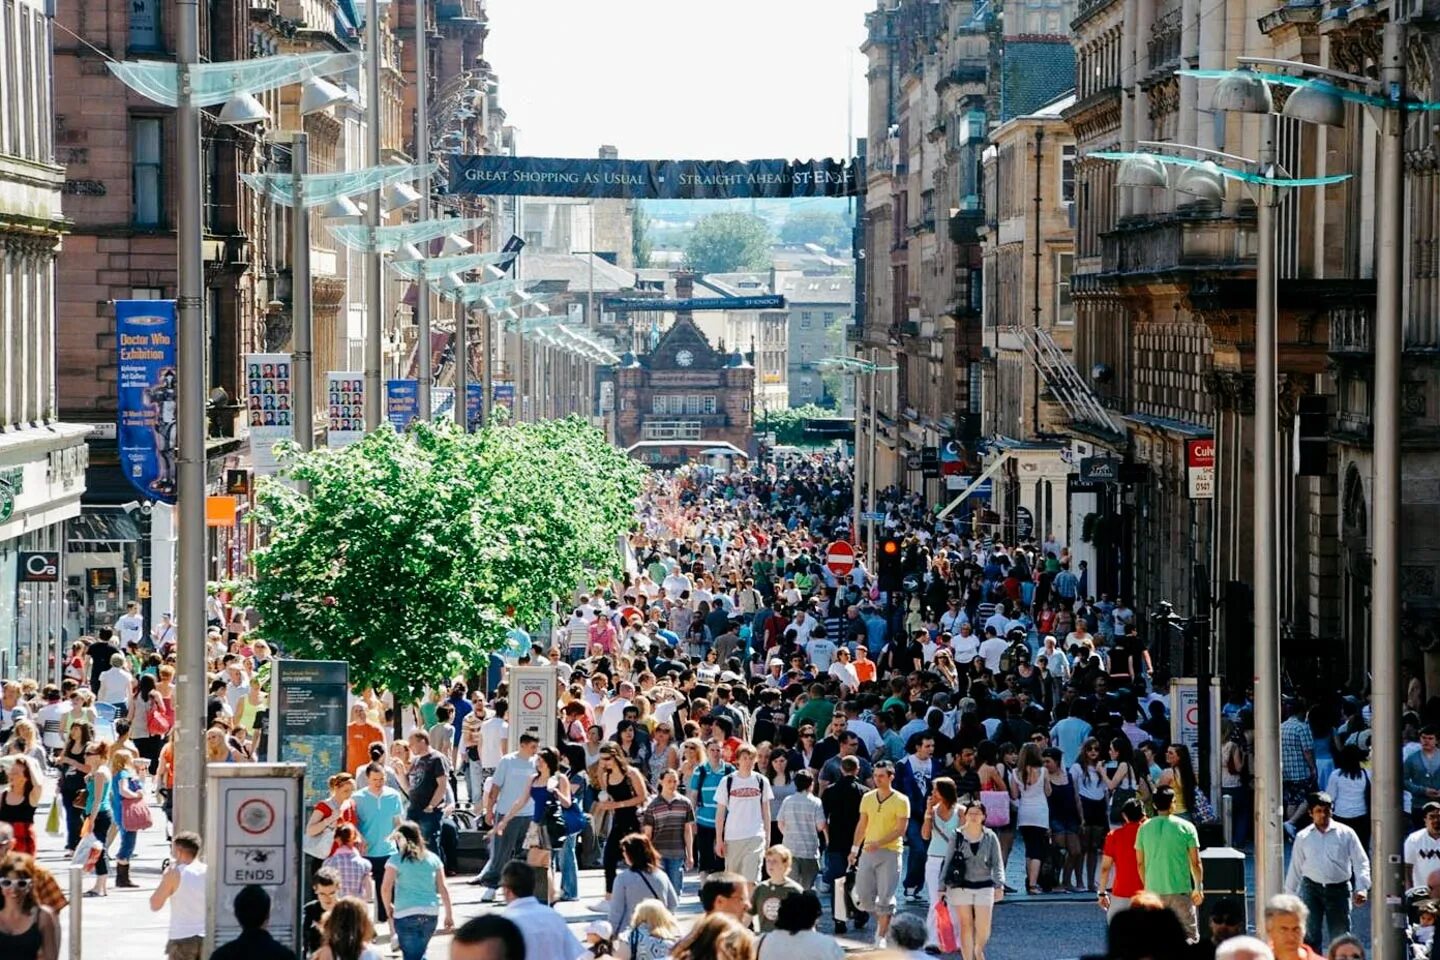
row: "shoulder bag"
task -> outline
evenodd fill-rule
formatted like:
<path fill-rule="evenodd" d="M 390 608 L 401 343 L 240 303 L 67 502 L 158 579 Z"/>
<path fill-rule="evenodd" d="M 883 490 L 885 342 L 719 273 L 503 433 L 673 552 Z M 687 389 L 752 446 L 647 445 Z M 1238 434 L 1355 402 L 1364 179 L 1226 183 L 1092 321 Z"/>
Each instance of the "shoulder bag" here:
<path fill-rule="evenodd" d="M 329 856 L 333 847 L 335 831 L 334 827 L 327 827 L 318 834 L 305 836 L 303 847 L 305 853 L 317 859 L 323 860 Z M 321 818 L 328 818 L 333 812 L 329 806 L 323 802 L 317 805 L 317 810 L 323 806 L 326 811 Z"/>
<path fill-rule="evenodd" d="M 124 830 L 133 832 L 147 829 L 153 825 L 153 816 L 143 793 L 143 789 L 137 781 L 131 780 L 131 789 L 136 791 L 139 795 L 132 797 L 121 797 L 121 824 Z"/>

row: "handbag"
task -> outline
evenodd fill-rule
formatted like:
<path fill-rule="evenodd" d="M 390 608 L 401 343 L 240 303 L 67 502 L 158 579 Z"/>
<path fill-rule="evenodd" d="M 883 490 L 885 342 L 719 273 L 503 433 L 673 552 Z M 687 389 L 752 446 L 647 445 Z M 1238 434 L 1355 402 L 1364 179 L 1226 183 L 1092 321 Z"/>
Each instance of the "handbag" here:
<path fill-rule="evenodd" d="M 542 824 L 553 848 L 562 845 L 569 833 L 569 825 L 566 820 L 557 799 L 552 795 L 546 805 Z"/>
<path fill-rule="evenodd" d="M 46 824 L 46 831 L 50 836 L 59 835 L 60 831 L 60 809 L 58 803 L 52 802 Z"/>
<path fill-rule="evenodd" d="M 158 736 L 162 737 L 168 735 L 173 727 L 174 719 L 173 707 L 168 704 L 161 698 L 158 706 L 152 706 L 147 717 L 148 732 L 152 736 Z"/>
<path fill-rule="evenodd" d="M 583 810 L 578 802 L 573 801 L 569 807 L 561 807 L 561 813 L 566 825 L 566 836 L 582 833 L 590 822 L 590 816 Z"/>
<path fill-rule="evenodd" d="M 317 834 L 312 836 L 307 834 L 304 839 L 303 849 L 305 853 L 317 859 L 323 860 L 329 856 L 333 848 L 335 831 L 334 827 L 328 827 Z M 331 809 L 325 805 L 326 812 Z"/>
<path fill-rule="evenodd" d="M 147 829 L 153 825 L 153 816 L 142 792 L 138 797 L 121 797 L 121 824 L 124 830 L 133 832 Z"/>
<path fill-rule="evenodd" d="M 1004 828 L 1009 826 L 1011 822 L 1010 797 L 1008 791 L 1000 790 L 981 790 L 979 798 L 985 810 L 986 816 L 985 825 L 993 829 Z"/>

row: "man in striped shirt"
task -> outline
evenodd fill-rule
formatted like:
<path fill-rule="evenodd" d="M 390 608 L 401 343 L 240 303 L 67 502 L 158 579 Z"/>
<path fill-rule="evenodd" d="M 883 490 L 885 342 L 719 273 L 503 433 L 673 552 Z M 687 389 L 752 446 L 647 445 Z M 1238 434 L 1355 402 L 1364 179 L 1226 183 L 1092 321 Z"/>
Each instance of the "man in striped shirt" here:
<path fill-rule="evenodd" d="M 794 782 L 797 791 L 782 802 L 777 819 L 785 845 L 792 853 L 792 876 L 805 889 L 812 889 L 819 870 L 819 836 L 826 834 L 827 826 L 821 801 L 812 793 L 813 777 L 807 770 L 795 773 Z"/>

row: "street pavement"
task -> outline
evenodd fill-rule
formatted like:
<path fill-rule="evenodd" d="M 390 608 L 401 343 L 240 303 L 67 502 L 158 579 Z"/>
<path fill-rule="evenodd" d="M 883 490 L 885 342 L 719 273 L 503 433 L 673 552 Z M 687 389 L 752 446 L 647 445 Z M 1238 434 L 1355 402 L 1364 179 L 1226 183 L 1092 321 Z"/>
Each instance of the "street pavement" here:
<path fill-rule="evenodd" d="M 82 953 L 71 953 L 69 940 L 70 908 L 62 917 L 62 957 L 84 957 L 123 960 L 162 959 L 168 913 L 151 913 L 147 898 L 159 881 L 161 864 L 168 853 L 161 812 L 155 808 L 155 826 L 141 834 L 132 866 L 132 879 L 142 887 L 138 890 L 111 891 L 110 897 L 81 900 Z M 1067 960 L 1104 951 L 1104 917 L 1090 894 L 1034 897 L 1009 896 L 997 907 L 987 960 L 1027 960 L 1043 956 L 1047 960 Z M 590 907 L 603 895 L 603 873 L 599 870 L 580 871 L 580 900 L 556 905 L 579 939 L 586 924 L 601 916 Z M 48 805 L 37 814 L 41 862 L 55 873 L 63 888 L 68 891 L 69 864 L 63 853 L 63 838 L 44 834 Z M 449 880 L 457 924 L 486 911 L 500 909 L 499 905 L 482 906 L 478 901 L 479 888 L 467 885 L 468 875 Z M 699 916 L 696 875 L 689 875 L 679 914 L 683 921 Z M 848 952 L 859 952 L 873 946 L 873 921 L 865 932 L 836 937 Z M 428 960 L 444 960 L 448 955 L 449 936 L 436 935 L 427 954 Z M 1368 943 L 1368 907 L 1356 911 L 1355 930 Z M 1018 844 L 1009 867 L 1009 877 L 1023 877 Z M 924 915 L 923 903 L 903 903 L 902 910 Z M 93 884 L 93 877 L 84 878 L 87 889 Z M 822 930 L 828 929 L 828 920 L 822 920 Z"/>

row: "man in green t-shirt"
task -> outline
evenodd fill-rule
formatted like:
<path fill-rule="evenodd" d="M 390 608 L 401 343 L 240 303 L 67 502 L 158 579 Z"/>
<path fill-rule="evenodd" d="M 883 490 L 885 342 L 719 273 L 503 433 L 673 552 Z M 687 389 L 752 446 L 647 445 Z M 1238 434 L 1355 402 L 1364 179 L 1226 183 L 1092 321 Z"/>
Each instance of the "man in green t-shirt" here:
<path fill-rule="evenodd" d="M 1199 855 L 1198 834 L 1194 826 L 1186 820 L 1172 815 L 1174 792 L 1171 787 L 1161 787 L 1153 792 L 1153 801 L 1157 815 L 1142 824 L 1136 835 L 1137 866 L 1145 890 L 1157 895 L 1180 920 L 1190 943 L 1198 941 L 1196 908 L 1203 902 L 1203 869 Z"/>

